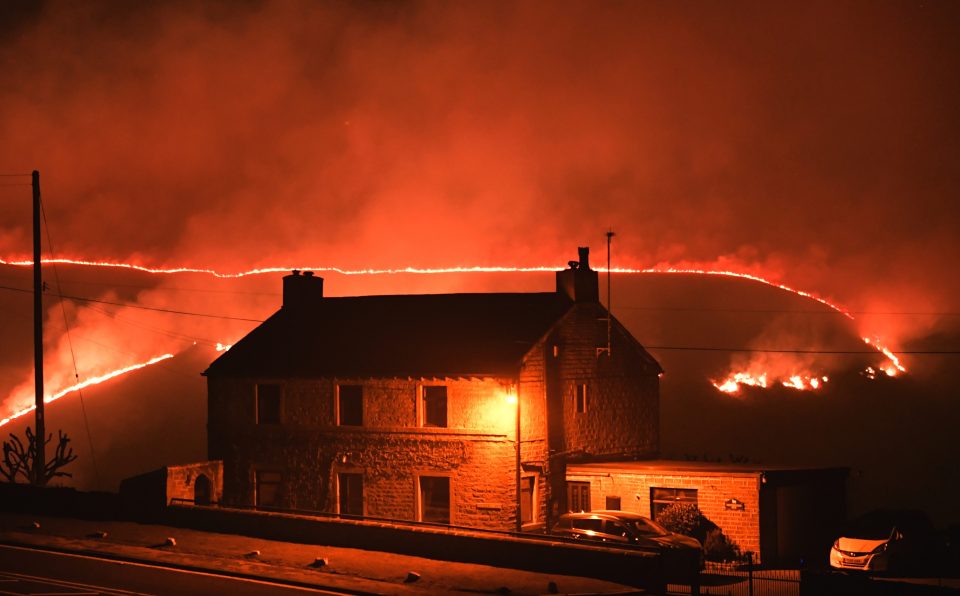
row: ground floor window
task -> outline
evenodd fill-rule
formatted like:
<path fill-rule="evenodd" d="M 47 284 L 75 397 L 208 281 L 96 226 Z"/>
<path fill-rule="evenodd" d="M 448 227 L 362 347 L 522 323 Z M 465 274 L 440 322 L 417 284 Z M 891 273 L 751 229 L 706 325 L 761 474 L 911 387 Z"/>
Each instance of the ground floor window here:
<path fill-rule="evenodd" d="M 338 485 L 338 511 L 341 515 L 356 516 L 363 516 L 363 475 L 360 473 L 340 473 L 337 475 Z"/>
<path fill-rule="evenodd" d="M 567 484 L 567 510 L 573 512 L 587 512 L 591 510 L 590 503 L 590 482 L 577 482 L 569 481 Z"/>
<path fill-rule="evenodd" d="M 673 488 L 665 488 L 651 487 L 651 518 L 655 520 L 660 512 L 671 505 L 678 503 L 689 503 L 694 505 L 698 505 L 697 489 Z"/>
<path fill-rule="evenodd" d="M 621 497 L 617 496 L 605 496 L 605 509 L 610 510 L 621 510 Z"/>
<path fill-rule="evenodd" d="M 526 476 L 521 479 L 520 507 L 521 523 L 524 524 L 535 522 L 535 492 L 536 476 Z"/>
<path fill-rule="evenodd" d="M 255 474 L 255 505 L 258 507 L 280 507 L 279 497 L 282 479 L 282 475 L 279 471 L 259 470 Z"/>
<path fill-rule="evenodd" d="M 450 524 L 450 477 L 420 476 L 419 481 L 419 497 L 420 521 L 446 524 Z"/>

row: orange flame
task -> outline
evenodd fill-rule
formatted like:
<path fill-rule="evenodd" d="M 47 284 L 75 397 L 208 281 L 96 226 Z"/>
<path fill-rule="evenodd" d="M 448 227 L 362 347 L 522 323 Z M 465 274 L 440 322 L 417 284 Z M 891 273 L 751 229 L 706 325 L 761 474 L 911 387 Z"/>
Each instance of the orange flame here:
<path fill-rule="evenodd" d="M 418 268 L 414 267 L 375 269 L 344 269 L 327 266 L 292 266 L 259 268 L 236 272 L 223 272 L 208 268 L 190 267 L 161 268 L 129 263 L 62 258 L 42 259 L 43 263 L 126 269 L 155 274 L 200 273 L 222 278 L 239 278 L 258 274 L 286 272 L 295 269 L 333 272 L 344 275 L 442 274 L 459 273 L 551 272 L 557 270 L 556 266 L 511 267 L 507 266 L 466 266 L 439 268 Z M 852 320 L 853 316 L 848 310 L 822 297 L 752 274 L 726 270 L 710 270 L 690 268 L 656 267 L 646 269 L 612 268 L 608 271 L 616 273 L 650 273 L 711 275 L 744 279 L 774 287 L 817 302 Z M 722 382 L 713 382 L 714 386 L 726 393 L 735 393 L 741 385 L 767 387 L 766 374 L 756 375 L 741 372 L 732 375 Z M 866 343 L 886 356 L 890 364 L 879 366 L 879 370 L 892 377 L 907 371 L 897 356 L 877 339 L 863 338 Z M 826 377 L 802 376 L 781 381 L 785 386 L 801 389 L 816 389 L 825 381 Z M 32 260 L 0 260 L 0 265 L 33 266 Z M 217 351 L 225 351 L 231 346 L 217 343 Z"/>
<path fill-rule="evenodd" d="M 44 397 L 44 403 L 51 403 L 70 393 L 98 384 L 130 372 L 135 371 L 168 359 L 172 358 L 173 354 L 168 353 L 153 358 L 145 362 L 132 365 L 97 376 L 90 378 L 61 390 L 53 394 L 49 394 Z M 36 406 L 32 406 L 16 412 L 8 417 L 0 420 L 0 427 L 35 410 Z"/>

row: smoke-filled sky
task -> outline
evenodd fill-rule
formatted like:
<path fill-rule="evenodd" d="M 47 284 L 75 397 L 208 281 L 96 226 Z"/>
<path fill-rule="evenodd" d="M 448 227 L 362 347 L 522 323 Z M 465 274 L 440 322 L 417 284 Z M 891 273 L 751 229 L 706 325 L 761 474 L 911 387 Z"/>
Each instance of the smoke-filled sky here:
<path fill-rule="evenodd" d="M 585 2 L 49 1 L 5 0 L 0 9 L 0 175 L 40 171 L 53 256 L 238 271 L 265 266 L 327 266 L 347 269 L 490 265 L 563 266 L 579 246 L 592 245 L 594 266 L 603 260 L 604 231 L 615 229 L 614 265 L 634 268 L 688 266 L 753 273 L 830 299 L 855 311 L 856 324 L 823 312 L 829 309 L 724 282 L 615 280 L 614 312 L 645 345 L 744 345 L 762 348 L 835 349 L 857 333 L 876 335 L 894 348 L 955 350 L 960 327 L 960 200 L 960 3 L 943 1 L 785 2 Z M 170 409 L 169 394 L 203 396 L 199 372 L 213 356 L 212 344 L 237 340 L 254 323 L 181 316 L 97 303 L 58 303 L 47 296 L 47 382 L 50 390 L 168 352 L 182 355 L 197 341 L 207 352 L 177 358 L 178 382 L 190 387 L 123 394 L 140 416 Z M 705 376 L 756 366 L 817 375 L 853 368 L 846 358 L 726 354 L 710 356 L 653 350 L 668 371 L 663 387 L 665 449 L 669 455 L 709 447 L 789 459 L 791 449 L 808 463 L 860 465 L 811 456 L 811 446 L 831 450 L 840 442 L 813 441 L 816 422 L 838 413 L 812 409 L 798 426 L 788 408 L 815 408 L 818 401 L 772 401 L 754 418 L 711 410 L 733 403 L 710 387 Z M 59 275 L 45 268 L 45 279 L 64 293 L 135 305 L 264 319 L 279 305 L 279 276 L 220 281 L 202 275 L 166 276 L 65 267 Z M 930 423 L 956 414 L 954 381 L 916 388 L 930 376 L 931 359 L 907 357 L 909 380 L 864 390 L 859 378 L 832 381 L 825 395 L 881 425 L 863 449 L 911 425 L 931 446 L 904 458 L 950 457 Z M 32 404 L 29 293 L 0 292 L 0 417 Z M 552 290 L 551 276 L 332 276 L 327 294 Z M 2 176 L 0 180 L 0 260 L 31 257 L 29 178 Z M 926 407 L 934 413 L 919 422 L 862 404 L 879 396 L 904 408 Z M 1 286 L 29 289 L 29 269 L 4 266 Z M 779 417 L 799 435 L 794 445 L 774 422 L 742 433 L 736 424 Z M 735 440 L 759 435 L 770 433 L 752 452 Z M 938 375 L 955 366 L 955 355 L 937 359 Z M 111 422 L 137 418 L 110 407 Z M 956 494 L 928 484 L 919 494 Z M 202 457 L 202 441 L 194 437 L 192 457 Z M 850 443 L 843 416 L 836 435 Z"/>
<path fill-rule="evenodd" d="M 55 249 L 70 256 L 240 270 L 259 265 L 414 266 L 564 263 L 576 244 L 600 245 L 608 226 L 618 231 L 616 253 L 620 266 L 707 262 L 765 274 L 866 310 L 957 311 L 954 265 L 960 255 L 956 193 L 960 172 L 960 6 L 951 2 L 295 2 L 5 2 L 0 33 L 0 172 L 40 171 Z M 28 191 L 4 186 L 0 191 L 0 257 L 30 254 Z"/>

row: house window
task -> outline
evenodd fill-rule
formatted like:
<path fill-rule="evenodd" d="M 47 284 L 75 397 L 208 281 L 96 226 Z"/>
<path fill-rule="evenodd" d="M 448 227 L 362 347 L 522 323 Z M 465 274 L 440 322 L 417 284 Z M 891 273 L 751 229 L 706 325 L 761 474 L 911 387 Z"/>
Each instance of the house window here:
<path fill-rule="evenodd" d="M 258 507 L 279 507 L 280 504 L 279 499 L 282 479 L 282 475 L 279 471 L 263 470 L 258 470 L 255 474 L 255 505 Z"/>
<path fill-rule="evenodd" d="M 605 509 L 610 510 L 621 510 L 621 497 L 617 496 L 606 496 L 605 501 Z"/>
<path fill-rule="evenodd" d="M 447 427 L 447 386 L 424 386 L 422 389 L 422 426 L 429 427 Z"/>
<path fill-rule="evenodd" d="M 534 499 L 535 493 L 536 476 L 526 476 L 521 479 L 520 507 L 521 523 L 525 524 L 534 522 L 535 503 Z"/>
<path fill-rule="evenodd" d="M 576 413 L 586 413 L 587 409 L 587 384 L 583 383 L 576 386 L 575 399 L 575 409 Z"/>
<path fill-rule="evenodd" d="M 363 426 L 363 393 L 361 385 L 338 385 L 338 424 L 349 426 Z"/>
<path fill-rule="evenodd" d="M 256 384 L 256 406 L 257 424 L 268 425 L 280 424 L 281 385 L 277 384 Z"/>
<path fill-rule="evenodd" d="M 450 478 L 446 477 L 420 476 L 419 481 L 419 487 L 420 521 L 446 524 L 450 524 Z"/>
<path fill-rule="evenodd" d="M 591 511 L 590 502 L 590 482 L 567 482 L 567 497 L 568 511 L 575 512 L 587 512 Z"/>
<path fill-rule="evenodd" d="M 363 515 L 363 475 L 360 473 L 340 473 L 337 475 L 338 485 L 338 511 L 341 515 L 358 517 Z"/>
<path fill-rule="evenodd" d="M 656 520 L 659 513 L 666 508 L 676 503 L 689 503 L 694 505 L 698 504 L 697 489 L 667 488 L 661 488 L 651 487 L 651 518 Z"/>

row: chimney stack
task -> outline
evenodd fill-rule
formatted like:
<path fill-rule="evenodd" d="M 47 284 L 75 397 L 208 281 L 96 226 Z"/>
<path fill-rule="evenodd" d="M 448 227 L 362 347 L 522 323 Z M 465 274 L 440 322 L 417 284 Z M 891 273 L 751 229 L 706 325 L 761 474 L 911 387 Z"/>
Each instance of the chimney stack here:
<path fill-rule="evenodd" d="M 308 271 L 302 272 L 298 270 L 293 270 L 290 275 L 283 277 L 283 308 L 297 308 L 308 307 L 314 304 L 323 297 L 323 278 L 314 275 L 314 272 Z"/>
<path fill-rule="evenodd" d="M 599 294 L 598 273 L 590 268 L 589 261 L 589 247 L 578 247 L 579 261 L 570 261 L 570 269 L 556 272 L 556 291 L 564 294 L 576 302 L 599 302 Z"/>

